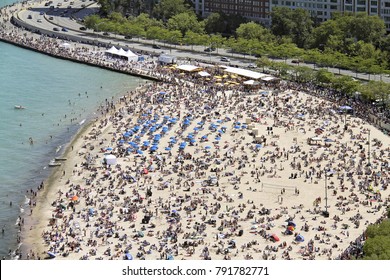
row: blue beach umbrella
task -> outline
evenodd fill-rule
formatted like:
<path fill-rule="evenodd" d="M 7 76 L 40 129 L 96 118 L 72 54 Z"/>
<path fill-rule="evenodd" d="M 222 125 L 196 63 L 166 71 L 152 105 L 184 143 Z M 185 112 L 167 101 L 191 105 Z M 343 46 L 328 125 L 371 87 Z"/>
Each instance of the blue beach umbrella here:
<path fill-rule="evenodd" d="M 142 155 L 143 153 L 143 151 L 141 150 L 137 150 L 137 153 Z"/>
<path fill-rule="evenodd" d="M 205 149 L 211 149 L 211 147 L 210 146 L 206 146 Z"/>
<path fill-rule="evenodd" d="M 171 149 L 171 147 L 166 147 L 165 149 L 166 151 L 170 151 Z"/>

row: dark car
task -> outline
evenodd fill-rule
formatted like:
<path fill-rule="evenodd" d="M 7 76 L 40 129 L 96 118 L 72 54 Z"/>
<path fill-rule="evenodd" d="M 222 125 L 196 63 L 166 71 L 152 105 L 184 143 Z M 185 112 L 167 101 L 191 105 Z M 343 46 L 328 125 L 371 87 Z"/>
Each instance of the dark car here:
<path fill-rule="evenodd" d="M 155 49 L 161 49 L 161 47 L 157 45 L 156 45 L 151 46 Z"/>
<path fill-rule="evenodd" d="M 130 36 L 126 36 L 123 38 L 128 39 L 132 39 L 134 37 Z"/>
<path fill-rule="evenodd" d="M 82 31 L 88 30 L 87 29 L 87 28 L 83 26 L 78 29 Z"/>
<path fill-rule="evenodd" d="M 56 27 L 55 28 L 54 26 L 53 31 L 60 31 L 60 29 Z"/>
<path fill-rule="evenodd" d="M 206 52 L 211 52 L 216 50 L 216 48 L 214 47 L 209 47 L 203 50 Z"/>
<path fill-rule="evenodd" d="M 64 27 L 61 29 L 63 32 L 68 32 L 68 29 Z"/>
<path fill-rule="evenodd" d="M 107 32 L 103 32 L 103 35 L 107 36 L 111 35 Z"/>
<path fill-rule="evenodd" d="M 28 19 L 32 19 L 32 15 L 28 15 L 27 19 L 28 17 Z"/>
<path fill-rule="evenodd" d="M 54 17 L 52 16 L 48 18 L 50 19 L 48 20 L 54 20 Z"/>

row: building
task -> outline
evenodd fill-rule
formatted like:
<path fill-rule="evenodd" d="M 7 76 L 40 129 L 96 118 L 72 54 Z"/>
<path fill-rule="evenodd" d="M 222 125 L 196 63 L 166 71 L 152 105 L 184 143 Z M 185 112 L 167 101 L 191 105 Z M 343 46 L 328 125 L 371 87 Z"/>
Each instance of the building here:
<path fill-rule="evenodd" d="M 385 22 L 387 30 L 390 31 L 390 0 L 193 0 L 194 3 L 198 2 L 199 15 L 200 14 L 205 17 L 211 13 L 216 12 L 222 12 L 226 14 L 239 14 L 251 20 L 268 24 L 271 22 L 270 13 L 274 7 L 288 7 L 294 9 L 301 8 L 310 12 L 313 17 L 320 21 L 325 21 L 331 18 L 333 12 L 351 12 L 353 13 L 364 12 L 370 15 L 376 15 L 382 18 Z"/>
<path fill-rule="evenodd" d="M 203 0 L 203 10 L 202 15 L 205 17 L 214 12 L 220 12 L 224 13 L 228 15 L 240 15 L 257 22 L 269 23 L 270 19 L 269 14 L 270 0 Z"/>

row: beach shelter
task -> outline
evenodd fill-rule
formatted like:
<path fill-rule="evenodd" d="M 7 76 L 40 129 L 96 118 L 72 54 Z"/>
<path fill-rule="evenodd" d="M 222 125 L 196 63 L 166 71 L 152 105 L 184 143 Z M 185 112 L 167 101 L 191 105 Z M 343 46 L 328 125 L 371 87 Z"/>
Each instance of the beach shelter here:
<path fill-rule="evenodd" d="M 125 260 L 133 260 L 133 256 L 129 253 L 126 253 L 124 257 Z"/>
<path fill-rule="evenodd" d="M 118 55 L 118 49 L 116 49 L 113 45 L 111 48 L 105 51 L 105 53 L 108 53 L 112 55 Z"/>
<path fill-rule="evenodd" d="M 128 59 L 128 61 L 134 61 L 134 62 L 138 61 L 139 57 L 138 59 L 138 55 L 137 55 L 130 50 L 127 50 L 125 53 L 125 55 Z"/>
<path fill-rule="evenodd" d="M 339 109 L 345 111 L 352 110 L 353 108 L 349 106 L 345 105 L 344 106 L 340 106 Z"/>
<path fill-rule="evenodd" d="M 276 234 L 272 234 L 271 237 L 271 239 L 275 242 L 281 241 L 280 240 L 280 239 Z"/>
<path fill-rule="evenodd" d="M 51 253 L 50 251 L 46 253 L 50 256 L 48 257 L 52 259 L 56 257 L 56 254 L 52 252 Z"/>
<path fill-rule="evenodd" d="M 60 43 L 60 48 L 65 49 L 70 49 L 71 48 L 71 44 L 65 42 L 61 44 Z"/>
<path fill-rule="evenodd" d="M 115 155 L 109 154 L 104 156 L 104 160 L 107 165 L 115 165 L 117 161 L 117 159 Z"/>
<path fill-rule="evenodd" d="M 254 80 L 248 80 L 242 83 L 245 85 L 249 85 L 252 86 L 259 85 L 259 82 Z"/>
<path fill-rule="evenodd" d="M 198 72 L 198 76 L 199 75 L 203 77 L 207 77 L 212 76 L 207 72 L 203 71 L 199 71 L 201 72 Z"/>
<path fill-rule="evenodd" d="M 304 241 L 304 237 L 300 234 L 299 234 L 295 237 L 295 241 L 299 242 L 303 242 Z"/>

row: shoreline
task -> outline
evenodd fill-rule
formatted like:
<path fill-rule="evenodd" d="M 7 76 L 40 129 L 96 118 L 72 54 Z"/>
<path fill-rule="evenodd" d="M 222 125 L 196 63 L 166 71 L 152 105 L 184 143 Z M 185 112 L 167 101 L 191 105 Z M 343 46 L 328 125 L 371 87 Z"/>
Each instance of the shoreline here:
<path fill-rule="evenodd" d="M 84 123 L 64 146 L 62 154 L 57 157 L 67 159 L 61 166 L 55 167 L 50 173 L 42 182 L 44 186 L 44 189 L 39 190 L 36 199 L 36 206 L 31 209 L 34 209 L 32 216 L 25 213 L 22 217 L 24 218 L 24 225 L 21 233 L 22 243 L 20 250 L 23 256 L 29 256 L 34 249 L 44 253 L 45 249 L 42 243 L 41 233 L 49 221 L 42 219 L 41 215 L 51 202 L 46 200 L 49 197 L 54 197 L 53 192 L 61 189 L 55 188 L 63 175 L 62 173 L 73 150 L 73 147 L 83 140 L 84 134 L 97 124 L 109 114 L 123 108 L 125 105 L 121 103 L 119 99 L 118 99 L 116 104 L 120 107 L 113 109 L 109 112 L 94 118 L 90 118 L 87 123 Z M 127 93 L 127 97 L 133 98 L 141 92 L 144 92 L 144 88 L 149 86 L 149 82 L 146 81 L 144 85 L 138 86 L 131 91 Z"/>
<path fill-rule="evenodd" d="M 390 154 L 388 137 L 362 119 L 350 115 L 345 130 L 340 125 L 343 116 L 333 112 L 341 105 L 310 95 L 309 90 L 283 81 L 280 85 L 260 89 L 251 96 L 238 89 L 228 89 L 187 82 L 157 69 L 158 76 L 177 83 L 156 83 L 144 85 L 148 94 L 139 94 L 139 100 L 127 95 L 129 100 L 114 110 L 107 104 L 108 111 L 95 120 L 83 125 L 66 146 L 62 156 L 67 158 L 65 163 L 52 172 L 39 196 L 30 221 L 23 227 L 34 227 L 26 235 L 23 257 L 43 259 L 49 250 L 54 251 L 58 259 L 121 259 L 130 251 L 138 259 L 316 259 L 334 259 L 346 249 L 346 245 L 360 235 L 363 227 L 377 220 L 389 204 L 388 171 L 385 158 Z M 381 163 L 386 167 L 379 179 L 365 168 L 367 160 L 366 151 L 360 148 L 369 139 L 370 131 L 375 138 L 371 153 L 374 172 Z M 155 153 L 141 140 L 156 142 L 156 129 L 166 150 Z M 323 217 L 323 201 L 324 182 L 329 193 L 330 218 Z M 116 156 L 117 163 L 111 166 L 100 162 L 106 153 Z M 179 142 L 187 144 L 179 148 L 168 140 L 169 135 Z M 129 151 L 126 142 L 138 142 L 139 148 Z M 164 121 L 152 132 L 152 123 L 160 122 L 164 114 Z M 326 169 L 334 171 L 336 175 L 328 178 Z M 139 132 L 138 125 L 146 126 L 145 133 Z M 330 138 L 331 145 L 317 143 Z M 261 96 L 260 90 L 267 90 L 268 97 Z M 302 235 L 306 241 L 297 240 L 297 235 Z M 122 136 L 123 132 L 131 132 L 131 136 Z M 47 225 L 52 216 L 55 224 Z M 277 244 L 276 235 L 284 241 Z M 167 130 L 160 132 L 161 126 L 166 126 Z M 320 140 L 313 140 L 315 132 Z M 89 165 L 90 158 L 97 163 Z M 324 131 L 316 133 L 319 126 Z"/>

